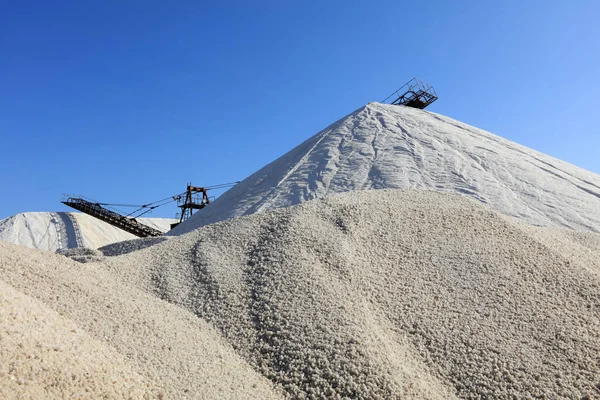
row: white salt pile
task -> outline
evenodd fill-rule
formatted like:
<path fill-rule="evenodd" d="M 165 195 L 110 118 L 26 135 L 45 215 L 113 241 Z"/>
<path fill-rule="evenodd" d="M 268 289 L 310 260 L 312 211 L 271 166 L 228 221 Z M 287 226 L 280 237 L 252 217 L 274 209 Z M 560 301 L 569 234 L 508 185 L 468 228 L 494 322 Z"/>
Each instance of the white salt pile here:
<path fill-rule="evenodd" d="M 505 214 L 516 217 L 535 225 L 562 227 L 600 232 L 600 176 L 485 131 L 441 115 L 411 108 L 375 103 L 370 103 L 338 121 L 250 176 L 221 196 L 207 208 L 173 230 L 170 234 L 183 234 L 204 225 L 234 217 L 285 207 L 336 193 L 368 189 L 424 189 L 464 194 Z"/>
<path fill-rule="evenodd" d="M 19 214 L 0 220 L 0 241 L 16 244 L 27 247 L 50 251 L 63 250 L 81 247 L 94 249 L 114 243 L 134 239 L 136 236 L 86 214 L 75 212 L 28 212 Z M 139 222 L 166 233 L 170 228 L 170 224 L 176 220 L 159 218 L 138 218 Z"/>
<path fill-rule="evenodd" d="M 61 351 L 26 368 L 0 369 L 1 394 L 15 389 L 17 380 L 41 393 L 52 393 L 47 377 L 28 374 L 42 362 L 47 371 L 63 374 L 68 362 L 90 363 L 92 351 L 101 353 L 88 376 L 76 379 L 70 394 L 94 380 L 96 393 L 139 393 L 176 398 L 353 398 L 362 399 L 595 398 L 600 396 L 600 234 L 531 227 L 497 213 L 465 197 L 432 192 L 379 190 L 354 192 L 270 212 L 218 223 L 119 257 L 109 257 L 100 263 L 79 264 L 61 256 L 0 244 L 0 281 L 19 301 L 10 306 L 20 313 L 28 312 L 24 301 L 56 313 L 38 313 L 35 323 L 54 327 L 33 338 L 27 326 L 2 314 L 1 349 L 8 337 L 27 337 L 24 347 L 10 346 L 0 361 L 28 359 L 34 340 L 49 348 L 62 338 Z M 81 333 L 81 350 L 72 348 L 72 336 L 56 327 L 59 316 Z M 103 361 L 114 359 L 115 373 Z"/>
<path fill-rule="evenodd" d="M 600 236 L 588 233 L 584 242 L 570 232 L 527 227 L 460 197 L 428 192 L 364 191 L 213 225 L 114 261 L 109 268 L 130 282 L 187 309 L 217 327 L 223 335 L 250 364 L 293 397 L 403 398 L 510 398 L 514 397 L 575 398 L 600 391 L 599 339 L 600 275 Z"/>
<path fill-rule="evenodd" d="M 208 323 L 181 309 L 119 282 L 114 276 L 95 263 L 81 264 L 59 255 L 42 252 L 0 242 L 0 284 L 2 288 L 0 315 L 0 398 L 30 398 L 41 399 L 86 398 L 93 399 L 148 398 L 171 399 L 202 398 L 280 398 L 267 380 L 248 366 Z"/>
<path fill-rule="evenodd" d="M 0 398 L 5 399 L 86 398 L 139 398 L 146 394 L 159 395 L 154 385 L 135 371 L 123 356 L 102 341 L 93 339 L 73 322 L 36 300 L 17 291 L 4 283 L 0 283 L 0 367 Z"/>

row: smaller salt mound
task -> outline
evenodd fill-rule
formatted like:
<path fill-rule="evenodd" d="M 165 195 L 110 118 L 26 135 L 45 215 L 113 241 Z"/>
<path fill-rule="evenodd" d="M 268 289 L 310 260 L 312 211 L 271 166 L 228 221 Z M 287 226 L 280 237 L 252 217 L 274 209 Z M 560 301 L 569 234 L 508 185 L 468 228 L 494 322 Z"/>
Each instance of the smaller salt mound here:
<path fill-rule="evenodd" d="M 0 220 L 0 241 L 2 241 L 40 250 L 53 251 L 81 247 L 95 249 L 113 243 L 136 238 L 136 236 L 88 215 L 82 213 L 68 212 L 29 212 L 19 214 Z M 170 224 L 175 220 L 156 218 L 139 218 L 137 221 L 166 233 L 170 228 Z"/>
<path fill-rule="evenodd" d="M 32 313 L 34 320 L 22 319 L 31 310 L 26 301 L 2 303 L 0 326 L 9 332 L 6 360 L 4 353 L 0 365 L 0 372 L 7 360 L 20 360 L 36 354 L 37 343 L 62 349 L 65 355 L 33 362 L 33 367 L 25 366 L 23 371 L 19 370 L 20 379 L 29 379 L 32 386 L 45 386 L 47 375 L 26 375 L 38 365 L 57 375 L 58 383 L 71 369 L 62 362 L 68 360 L 79 361 L 73 367 L 98 366 L 95 370 L 83 370 L 75 376 L 75 387 L 83 379 L 80 374 L 91 373 L 86 382 L 96 381 L 98 385 L 96 393 L 110 393 L 128 380 L 121 380 L 119 359 L 123 359 L 134 370 L 129 379 L 132 394 L 145 393 L 155 388 L 168 399 L 206 398 L 273 399 L 281 397 L 264 378 L 252 370 L 211 327 L 188 312 L 124 284 L 102 269 L 99 263 L 81 264 L 59 255 L 25 248 L 0 242 L 0 274 L 4 285 L 20 292 L 35 299 L 46 307 L 41 311 Z M 106 364 L 101 357 L 96 364 L 85 363 L 95 354 L 102 356 L 105 346 L 120 354 L 114 369 L 101 369 Z M 84 332 L 98 343 L 98 350 L 92 342 L 89 348 L 70 348 L 78 343 L 70 341 L 78 336 L 68 333 L 74 327 L 79 332 Z M 48 337 L 39 340 L 38 334 L 28 330 L 39 325 L 48 325 Z M 11 341 L 24 339 L 22 346 L 12 346 Z M 63 325 L 67 331 L 54 329 L 58 325 Z M 55 313 L 43 313 L 46 308 Z M 116 395 L 108 398 L 128 398 Z M 54 320 L 60 314 L 62 321 Z M 149 389 L 144 382 L 151 382 Z M 7 390 L 14 390 L 11 384 Z"/>
<path fill-rule="evenodd" d="M 0 281 L 0 398 L 7 399 L 25 398 L 34 399 L 48 399 L 85 398 L 89 399 L 108 398 L 141 398 L 145 396 L 158 397 L 161 393 L 148 380 L 137 373 L 122 356 L 99 341 L 93 339 L 72 322 L 46 307 L 41 303 L 17 291 Z"/>
<path fill-rule="evenodd" d="M 245 360 L 293 398 L 353 398 L 360 399 L 441 398 L 579 398 L 600 393 L 599 335 L 600 329 L 600 235 L 575 236 L 571 231 L 531 228 L 464 197 L 433 192 L 373 190 L 348 193 L 287 208 L 216 223 L 137 252 L 107 260 L 102 264 L 131 283 L 185 308 L 217 328 Z"/>

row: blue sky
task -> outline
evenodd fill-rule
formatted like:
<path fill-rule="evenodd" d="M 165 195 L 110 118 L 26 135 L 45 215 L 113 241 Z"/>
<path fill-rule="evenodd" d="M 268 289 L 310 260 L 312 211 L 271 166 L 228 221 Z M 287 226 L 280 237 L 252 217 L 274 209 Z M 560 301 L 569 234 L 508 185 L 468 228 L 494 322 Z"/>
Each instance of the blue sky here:
<path fill-rule="evenodd" d="M 380 101 L 414 75 L 434 85 L 441 98 L 429 109 L 486 130 L 600 174 L 598 113 L 600 85 L 599 1 L 350 1 L 269 1 L 190 2 L 139 1 L 3 2 L 0 8 L 0 218 L 27 211 L 67 211 L 59 202 L 62 193 L 79 193 L 103 202 L 141 204 L 182 192 L 187 182 L 200 186 L 240 180 L 338 119 L 370 101 Z M 165 205 L 151 216 L 171 217 L 177 209 Z"/>

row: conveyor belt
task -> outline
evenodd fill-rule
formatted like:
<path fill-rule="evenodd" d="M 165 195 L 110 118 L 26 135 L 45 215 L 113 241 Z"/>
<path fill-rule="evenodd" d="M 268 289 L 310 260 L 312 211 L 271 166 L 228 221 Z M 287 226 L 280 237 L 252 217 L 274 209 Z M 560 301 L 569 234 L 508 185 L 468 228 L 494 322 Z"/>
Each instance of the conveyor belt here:
<path fill-rule="evenodd" d="M 132 218 L 128 218 L 117 213 L 107 209 L 96 203 L 93 203 L 83 199 L 74 197 L 69 197 L 66 201 L 62 201 L 62 203 L 68 206 L 92 216 L 139 237 L 151 237 L 162 236 L 163 232 L 140 223 Z"/>

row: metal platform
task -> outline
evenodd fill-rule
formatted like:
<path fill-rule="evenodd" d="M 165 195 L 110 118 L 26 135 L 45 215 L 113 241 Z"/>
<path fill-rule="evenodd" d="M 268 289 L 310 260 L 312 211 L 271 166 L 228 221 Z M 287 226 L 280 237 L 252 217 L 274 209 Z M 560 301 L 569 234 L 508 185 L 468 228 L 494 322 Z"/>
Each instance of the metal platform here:
<path fill-rule="evenodd" d="M 211 203 L 207 193 L 207 188 L 193 186 L 189 182 L 184 196 L 183 194 L 173 197 L 177 201 L 177 205 L 182 211 L 178 214 L 179 222 L 171 224 L 171 230 L 189 218 L 193 215 L 193 210 L 202 210 L 207 205 Z"/>
<path fill-rule="evenodd" d="M 163 232 L 160 231 L 138 222 L 133 218 L 129 218 L 107 209 L 101 206 L 100 204 L 91 202 L 80 197 L 73 197 L 69 196 L 60 201 L 64 204 L 75 209 L 92 216 L 139 237 L 151 237 L 162 236 Z"/>
<path fill-rule="evenodd" d="M 405 106 L 420 109 L 424 109 L 438 99 L 437 94 L 432 86 L 416 78 L 413 78 L 404 85 L 382 101 L 382 103 Z"/>

